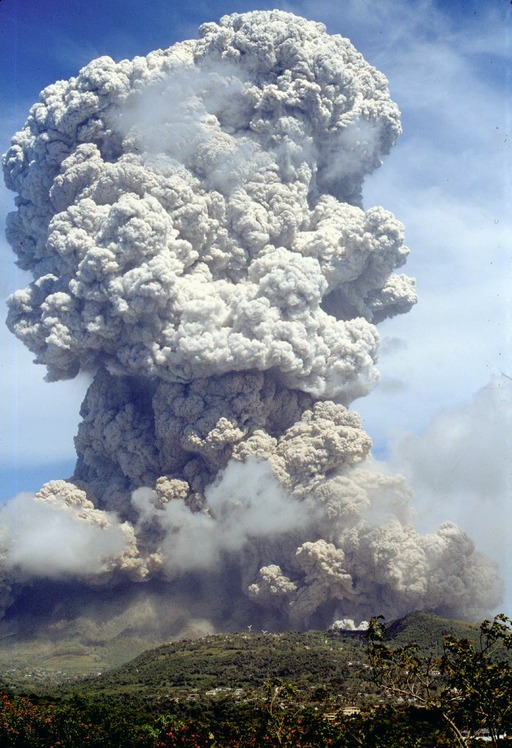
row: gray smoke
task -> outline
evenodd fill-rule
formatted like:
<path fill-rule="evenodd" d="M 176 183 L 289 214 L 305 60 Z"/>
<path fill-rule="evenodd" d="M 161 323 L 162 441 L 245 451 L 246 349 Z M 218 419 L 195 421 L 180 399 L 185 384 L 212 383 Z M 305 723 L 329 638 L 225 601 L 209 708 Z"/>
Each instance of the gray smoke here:
<path fill-rule="evenodd" d="M 459 528 L 447 522 L 434 534 L 418 535 L 412 525 L 408 485 L 369 458 L 371 443 L 349 403 L 370 391 L 377 378 L 378 321 L 409 310 L 416 301 L 413 279 L 394 273 L 407 259 L 402 225 L 382 207 L 362 208 L 362 185 L 400 134 L 399 111 L 389 97 L 386 78 L 367 63 L 345 38 L 327 35 L 323 26 L 277 10 L 228 16 L 199 28 L 199 39 L 118 63 L 106 57 L 91 62 L 76 77 L 45 88 L 3 160 L 6 186 L 18 193 L 17 210 L 8 218 L 8 235 L 21 267 L 32 272 L 35 281 L 9 298 L 8 326 L 47 369 L 48 380 L 69 378 L 84 370 L 93 373 L 76 439 L 77 465 L 71 480 L 49 482 L 35 496 L 23 495 L 1 510 L 4 598 L 9 605 L 9 580 L 28 584 L 38 577 L 112 589 L 158 589 L 192 618 L 227 628 L 258 618 L 268 627 L 328 625 L 336 618 L 359 621 L 379 611 L 393 616 L 417 608 L 470 617 L 479 616 L 500 599 L 495 569 Z"/>

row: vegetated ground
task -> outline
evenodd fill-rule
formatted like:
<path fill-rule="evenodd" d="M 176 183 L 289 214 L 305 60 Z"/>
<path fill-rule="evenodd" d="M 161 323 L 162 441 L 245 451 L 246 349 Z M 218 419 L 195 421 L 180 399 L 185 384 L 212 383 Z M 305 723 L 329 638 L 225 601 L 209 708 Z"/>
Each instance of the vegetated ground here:
<path fill-rule="evenodd" d="M 107 644 L 91 637 L 90 644 L 60 638 L 57 643 L 17 639 L 10 659 L 27 666 L 12 668 L 3 665 L 0 675 L 0 745 L 4 748 L 46 748 L 50 746 L 104 748 L 267 748 L 271 746 L 313 748 L 400 748 L 453 748 L 453 736 L 438 709 L 421 709 L 418 704 L 390 695 L 375 683 L 367 657 L 367 643 L 363 632 L 327 631 L 268 633 L 248 630 L 169 642 L 143 652 L 127 662 L 90 676 L 90 667 L 108 659 L 125 656 L 143 641 L 130 632 L 118 633 Z M 414 613 L 388 626 L 388 642 L 393 648 L 414 642 L 420 655 L 437 659 L 443 652 L 443 635 L 479 640 L 479 625 L 444 619 L 428 613 Z M 9 651 L 5 639 L 0 650 L 4 663 Z M 43 666 L 35 667 L 30 659 L 35 656 Z"/>
<path fill-rule="evenodd" d="M 120 635 L 102 646 L 93 641 L 89 644 L 61 640 L 57 643 L 37 641 L 16 642 L 16 652 L 9 652 L 8 640 L 4 639 L 0 648 L 0 669 L 4 683 L 24 692 L 38 694 L 55 693 L 65 697 L 86 692 L 90 697 L 140 698 L 169 702 L 231 695 L 238 699 L 252 696 L 270 680 L 279 679 L 293 686 L 306 702 L 327 693 L 338 702 L 358 704 L 387 698 L 374 689 L 369 677 L 364 632 L 347 631 L 267 633 L 247 631 L 243 632 L 211 635 L 196 639 L 174 641 L 143 651 L 143 638 Z M 398 646 L 414 640 L 422 654 L 437 656 L 442 652 L 442 636 L 450 634 L 477 640 L 478 625 L 444 619 L 429 613 L 413 613 L 389 625 L 389 636 Z"/>
<path fill-rule="evenodd" d="M 0 641 L 0 672 L 4 680 L 15 685 L 56 685 L 66 680 L 92 675 L 98 675 L 108 669 L 126 662 L 152 645 L 142 637 L 122 635 L 106 642 L 89 639 L 78 641 L 68 634 L 56 641 L 39 637 L 35 638 L 25 637 L 15 639 L 7 637 Z"/>

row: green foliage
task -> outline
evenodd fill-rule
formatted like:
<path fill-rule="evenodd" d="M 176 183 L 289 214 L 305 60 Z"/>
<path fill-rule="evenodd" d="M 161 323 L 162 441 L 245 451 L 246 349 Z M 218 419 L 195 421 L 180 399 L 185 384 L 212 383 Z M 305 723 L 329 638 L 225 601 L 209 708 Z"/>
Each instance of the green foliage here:
<path fill-rule="evenodd" d="M 476 646 L 467 639 L 461 639 L 451 636 L 445 637 L 445 651 L 441 664 L 443 673 L 447 681 L 453 706 L 456 710 L 459 717 L 472 733 L 482 728 L 488 729 L 492 745 L 499 746 L 499 735 L 512 731 L 512 666 L 511 662 L 512 646 L 512 621 L 504 615 L 497 615 L 492 622 L 485 620 L 480 627 L 480 640 Z"/>
<path fill-rule="evenodd" d="M 386 643 L 387 630 L 384 625 L 382 615 L 371 619 L 366 635 L 368 644 L 368 658 L 373 680 L 381 687 L 387 690 L 400 699 L 420 704 L 427 709 L 437 705 L 440 661 L 431 655 L 420 654 L 417 642 L 410 642 L 404 645 L 392 647 Z"/>
<path fill-rule="evenodd" d="M 341 692 L 358 673 L 348 662 L 357 662 L 365 655 L 360 638 L 340 635 L 330 635 L 323 632 L 296 633 L 290 632 L 281 634 L 234 633 L 208 636 L 198 640 L 172 642 L 143 653 L 129 663 L 93 678 L 85 678 L 73 683 L 65 682 L 54 692 L 66 697 L 81 691 L 103 698 L 138 698 L 142 691 L 147 698 L 158 699 L 170 702 L 176 699 L 183 700 L 210 692 L 216 697 L 242 689 L 244 699 L 256 692 L 260 698 L 263 683 L 273 678 L 279 678 L 293 684 L 307 700 L 319 685 L 325 686 L 332 693 Z"/>
<path fill-rule="evenodd" d="M 387 628 L 381 616 L 373 619 L 366 634 L 351 632 L 322 632 L 274 634 L 225 634 L 163 645 L 98 678 L 67 683 L 51 693 L 42 689 L 30 696 L 0 690 L 0 746 L 8 748 L 174 748 L 181 745 L 196 748 L 436 748 L 470 747 L 475 732 L 485 726 L 493 745 L 500 746 L 500 733 L 512 730 L 512 630 L 510 620 L 502 615 L 477 627 L 423 614 L 416 614 Z M 345 714 L 344 706 L 358 707 Z M 430 622 L 436 637 L 430 635 Z"/>
<path fill-rule="evenodd" d="M 485 728 L 493 746 L 499 746 L 501 735 L 512 729 L 512 622 L 505 615 L 498 615 L 492 622 L 485 620 L 480 627 L 479 640 L 449 635 L 444 636 L 444 654 L 437 658 L 419 654 L 417 644 L 413 642 L 400 646 L 389 645 L 386 627 L 381 616 L 371 619 L 367 633 L 368 657 L 374 682 L 395 696 L 429 710 L 438 712 L 450 730 L 455 744 L 463 747 L 470 744 L 477 731 Z"/>
<path fill-rule="evenodd" d="M 26 699 L 3 692 L 0 696 L 0 744 L 6 748 L 15 748 L 32 745 L 36 748 L 47 746 L 51 731 L 51 725 L 53 718 L 53 710 L 51 706 L 43 711 Z"/>

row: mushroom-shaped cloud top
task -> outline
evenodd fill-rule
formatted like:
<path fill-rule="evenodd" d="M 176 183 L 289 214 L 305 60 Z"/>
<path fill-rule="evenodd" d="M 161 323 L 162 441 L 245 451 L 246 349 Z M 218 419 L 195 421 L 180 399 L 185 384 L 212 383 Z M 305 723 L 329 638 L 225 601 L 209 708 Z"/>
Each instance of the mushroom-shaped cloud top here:
<path fill-rule="evenodd" d="M 9 327 L 47 367 L 49 379 L 73 377 L 80 368 L 104 366 L 112 373 L 178 382 L 243 370 L 274 370 L 284 384 L 320 397 L 339 397 L 346 402 L 368 390 L 375 376 L 377 337 L 373 322 L 409 309 L 416 299 L 412 280 L 392 272 L 406 261 L 402 227 L 384 208 L 361 209 L 361 187 L 365 176 L 378 166 L 400 132 L 398 107 L 389 99 L 386 78 L 367 63 L 346 39 L 328 35 L 323 26 L 277 10 L 228 16 L 200 28 L 200 38 L 118 64 L 105 56 L 87 65 L 77 77 L 47 87 L 2 161 L 7 185 L 19 193 L 16 212 L 9 216 L 8 235 L 23 268 L 33 271 L 34 283 L 10 297 Z"/>

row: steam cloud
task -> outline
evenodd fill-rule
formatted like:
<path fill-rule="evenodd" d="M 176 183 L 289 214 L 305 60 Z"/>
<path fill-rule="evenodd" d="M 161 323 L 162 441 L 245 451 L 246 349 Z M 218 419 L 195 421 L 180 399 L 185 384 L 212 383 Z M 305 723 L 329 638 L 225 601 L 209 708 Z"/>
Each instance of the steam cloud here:
<path fill-rule="evenodd" d="M 93 373 L 76 439 L 77 465 L 71 480 L 49 482 L 34 496 L 23 494 L 1 510 L 4 607 L 10 606 L 10 582 L 32 584 L 40 578 L 100 589 L 158 592 L 187 615 L 224 629 L 257 620 L 267 628 L 326 626 L 336 619 L 360 621 L 379 611 L 394 616 L 419 607 L 472 618 L 498 603 L 499 588 L 494 567 L 459 528 L 447 522 L 434 534 L 419 536 L 412 527 L 409 486 L 368 457 L 371 443 L 349 403 L 369 392 L 377 377 L 378 321 L 409 310 L 416 300 L 413 279 L 393 273 L 407 260 L 402 225 L 382 207 L 362 209 L 363 178 L 378 166 L 400 132 L 399 111 L 388 95 L 386 78 L 367 63 L 345 38 L 327 35 L 323 26 L 282 11 L 230 15 L 201 27 L 198 39 L 116 64 L 107 56 L 91 62 L 76 77 L 47 87 L 3 159 L 6 184 L 20 196 L 8 220 L 8 235 L 21 267 L 31 271 L 35 281 L 9 298 L 8 326 L 47 369 L 49 380 L 71 378 L 81 370 Z"/>

